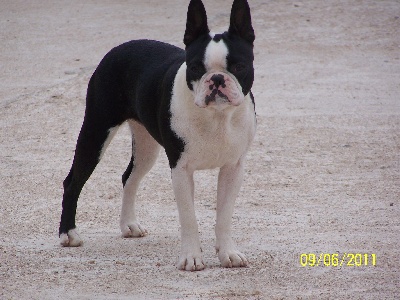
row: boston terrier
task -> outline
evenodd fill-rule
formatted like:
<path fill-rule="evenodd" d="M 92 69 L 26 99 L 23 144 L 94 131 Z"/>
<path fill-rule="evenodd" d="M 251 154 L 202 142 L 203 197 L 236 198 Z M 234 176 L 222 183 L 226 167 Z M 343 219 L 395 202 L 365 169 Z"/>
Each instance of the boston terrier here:
<path fill-rule="evenodd" d="M 83 242 L 76 228 L 75 219 L 78 198 L 84 185 L 101 159 L 107 147 L 121 125 L 127 121 L 132 133 L 132 155 L 128 167 L 122 176 L 123 196 L 120 225 L 123 237 L 144 237 L 148 232 L 137 220 L 135 212 L 135 199 L 140 182 L 156 161 L 161 145 L 165 150 L 171 170 L 172 184 L 177 203 L 181 228 L 181 251 L 177 266 L 179 269 L 192 271 L 204 269 L 198 230 L 194 207 L 194 171 L 206 169 L 219 168 L 216 215 L 216 249 L 222 267 L 245 267 L 248 263 L 245 256 L 238 250 L 231 236 L 231 222 L 235 201 L 241 186 L 244 170 L 245 157 L 254 137 L 256 128 L 255 104 L 251 89 L 254 77 L 253 60 L 253 44 L 255 37 L 252 25 L 249 5 L 246 0 L 235 0 L 232 6 L 229 30 L 221 34 L 210 33 L 205 9 L 201 0 L 191 0 L 188 8 L 186 28 L 184 36 L 185 50 L 162 42 L 149 40 L 134 40 L 113 48 L 102 60 L 92 76 L 88 85 L 84 121 L 78 138 L 72 168 L 63 183 L 64 190 L 59 231 L 61 245 L 68 247 L 81 246 Z"/>

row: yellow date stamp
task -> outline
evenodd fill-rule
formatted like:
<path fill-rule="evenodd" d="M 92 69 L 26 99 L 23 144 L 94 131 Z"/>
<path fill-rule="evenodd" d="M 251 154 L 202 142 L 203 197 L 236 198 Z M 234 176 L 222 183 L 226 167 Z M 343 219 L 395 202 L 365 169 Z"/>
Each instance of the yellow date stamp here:
<path fill-rule="evenodd" d="M 316 267 L 320 266 L 327 267 L 340 267 L 344 266 L 349 267 L 374 266 L 376 266 L 377 262 L 377 258 L 376 254 L 372 253 L 371 254 L 365 253 L 345 253 L 341 254 L 337 253 L 301 253 L 300 256 L 300 265 L 303 267 Z"/>

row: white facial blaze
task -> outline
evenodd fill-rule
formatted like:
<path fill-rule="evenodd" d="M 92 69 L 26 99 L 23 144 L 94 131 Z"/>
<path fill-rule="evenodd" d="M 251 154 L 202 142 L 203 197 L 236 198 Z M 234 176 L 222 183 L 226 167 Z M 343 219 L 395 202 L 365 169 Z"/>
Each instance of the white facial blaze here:
<path fill-rule="evenodd" d="M 227 61 L 228 49 L 226 45 L 223 41 L 222 38 L 221 40 L 217 42 L 213 40 L 209 43 L 206 49 L 205 55 L 205 59 L 204 61 L 206 69 L 210 71 L 213 70 L 217 70 L 226 69 L 227 65 Z"/>

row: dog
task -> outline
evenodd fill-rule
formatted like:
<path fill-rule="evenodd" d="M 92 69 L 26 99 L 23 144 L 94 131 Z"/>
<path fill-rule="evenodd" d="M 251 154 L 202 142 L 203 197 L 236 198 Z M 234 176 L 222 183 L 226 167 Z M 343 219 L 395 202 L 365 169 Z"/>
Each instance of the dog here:
<path fill-rule="evenodd" d="M 120 221 L 122 237 L 144 237 L 148 232 L 137 220 L 135 213 L 135 199 L 140 182 L 156 161 L 161 145 L 165 150 L 171 170 L 172 184 L 178 208 L 181 231 L 181 251 L 177 266 L 181 270 L 197 271 L 205 268 L 203 261 L 194 206 L 194 171 L 198 170 L 220 168 L 218 179 L 216 225 L 216 250 L 222 267 L 245 267 L 248 263 L 246 257 L 238 250 L 231 236 L 231 223 L 235 200 L 241 187 L 244 171 L 245 156 L 254 138 L 256 129 L 256 119 L 254 98 L 251 92 L 254 78 L 253 55 L 254 34 L 249 6 L 246 0 L 234 0 L 231 11 L 229 30 L 220 34 L 209 33 L 206 11 L 201 0 L 191 0 L 188 7 L 186 29 L 184 35 L 185 50 L 163 42 L 148 40 L 134 40 L 116 47 L 106 54 L 94 72 L 88 84 L 85 115 L 76 146 L 72 167 L 63 183 L 64 189 L 59 235 L 61 245 L 67 247 L 81 246 L 83 242 L 76 228 L 75 219 L 78 198 L 84 185 L 101 159 L 107 147 L 121 125 L 127 121 L 132 133 L 132 155 L 128 167 L 122 176 L 123 190 L 123 200 Z"/>

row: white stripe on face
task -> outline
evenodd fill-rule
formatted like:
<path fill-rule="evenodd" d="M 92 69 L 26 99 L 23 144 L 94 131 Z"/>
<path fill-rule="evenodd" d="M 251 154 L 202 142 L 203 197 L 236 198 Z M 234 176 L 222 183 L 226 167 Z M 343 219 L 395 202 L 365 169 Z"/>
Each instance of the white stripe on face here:
<path fill-rule="evenodd" d="M 211 40 L 206 49 L 205 55 L 204 64 L 207 70 L 207 71 L 216 70 L 226 69 L 227 65 L 227 61 L 228 49 L 226 45 L 222 39 L 221 40 L 217 42 L 213 40 Z"/>

